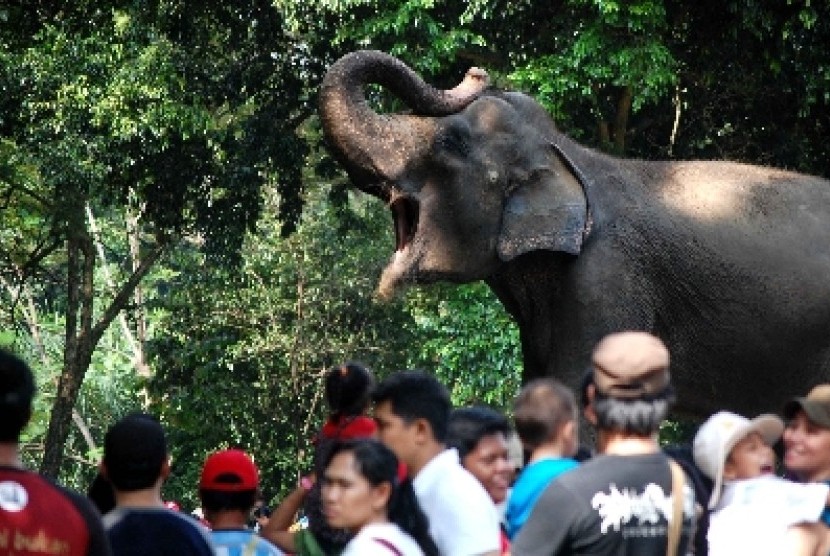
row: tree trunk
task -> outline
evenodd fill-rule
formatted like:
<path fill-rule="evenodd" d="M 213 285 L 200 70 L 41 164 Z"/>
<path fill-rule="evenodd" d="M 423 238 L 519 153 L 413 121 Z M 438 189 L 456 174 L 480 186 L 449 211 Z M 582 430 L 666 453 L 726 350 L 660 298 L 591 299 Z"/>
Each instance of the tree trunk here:
<path fill-rule="evenodd" d="M 92 283 L 95 262 L 90 239 L 86 233 L 81 231 L 73 231 L 67 239 L 67 302 L 65 332 L 64 361 L 46 435 L 44 454 L 40 470 L 42 474 L 53 479 L 57 479 L 62 461 L 65 442 L 68 436 L 72 418 L 72 414 L 84 376 L 91 360 L 90 338 L 92 310 Z"/>
<path fill-rule="evenodd" d="M 46 436 L 44 454 L 40 470 L 43 475 L 57 480 L 63 458 L 65 445 L 72 420 L 72 413 L 95 347 L 106 329 L 128 304 L 140 281 L 163 253 L 167 244 L 159 244 L 142 260 L 119 290 L 97 321 L 93 324 L 94 279 L 95 257 L 93 243 L 85 228 L 80 231 L 71 233 L 67 241 L 67 299 L 64 362 Z"/>
<path fill-rule="evenodd" d="M 627 124 L 631 109 L 632 103 L 632 90 L 631 86 L 624 86 L 621 91 L 618 100 L 614 128 L 614 148 L 617 154 L 624 155 L 626 144 Z"/>

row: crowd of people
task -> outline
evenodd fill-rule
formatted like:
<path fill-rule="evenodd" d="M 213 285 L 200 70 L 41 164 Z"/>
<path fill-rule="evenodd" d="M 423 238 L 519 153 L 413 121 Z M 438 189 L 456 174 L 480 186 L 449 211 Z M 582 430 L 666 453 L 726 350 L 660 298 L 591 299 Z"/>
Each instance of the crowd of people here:
<path fill-rule="evenodd" d="M 830 544 L 830 384 L 820 385 L 782 407 L 783 418 L 771 413 L 749 418 L 722 410 L 701 424 L 689 449 L 663 449 L 657 435 L 674 402 L 668 350 L 661 340 L 646 332 L 614 332 L 598 343 L 578 394 L 551 377 L 526 383 L 514 401 L 511 418 L 484 406 L 453 408 L 447 388 L 431 374 L 417 371 L 397 371 L 378 383 L 369 369 L 353 362 L 329 370 L 324 385 L 329 416 L 314 439 L 314 464 L 296 488 L 271 509 L 261 497 L 259 470 L 248 453 L 228 448 L 208 455 L 197 486 L 202 512 L 199 519 L 165 505 L 161 493 L 170 469 L 166 432 L 158 420 L 144 412 L 127 415 L 107 429 L 99 475 L 85 497 L 23 468 L 18 441 L 30 418 L 35 387 L 30 368 L 16 356 L 0 349 L 0 554 L 277 556 L 282 554 L 367 556 L 578 555 L 829 555 Z M 580 446 L 580 421 L 592 428 L 593 446 Z"/>

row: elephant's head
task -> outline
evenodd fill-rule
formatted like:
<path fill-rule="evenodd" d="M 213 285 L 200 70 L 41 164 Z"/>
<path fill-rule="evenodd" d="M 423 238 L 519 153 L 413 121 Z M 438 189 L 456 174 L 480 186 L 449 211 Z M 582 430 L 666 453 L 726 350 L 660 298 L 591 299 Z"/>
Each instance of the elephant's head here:
<path fill-rule="evenodd" d="M 559 134 L 541 106 L 523 94 L 485 91 L 486 74 L 473 68 L 459 86 L 449 91 L 435 90 L 397 59 L 376 51 L 361 51 L 344 56 L 329 69 L 321 88 L 321 116 L 326 137 L 357 187 L 384 200 L 392 209 L 396 234 L 396 251 L 381 280 L 380 292 L 387 295 L 403 283 L 442 280 L 465 282 L 485 278 L 501 264 L 531 250 L 544 249 L 578 254 L 587 223 L 586 199 L 581 186 L 552 143 Z M 368 107 L 363 89 L 370 82 L 388 88 L 413 110 L 410 114 L 382 115 Z"/>

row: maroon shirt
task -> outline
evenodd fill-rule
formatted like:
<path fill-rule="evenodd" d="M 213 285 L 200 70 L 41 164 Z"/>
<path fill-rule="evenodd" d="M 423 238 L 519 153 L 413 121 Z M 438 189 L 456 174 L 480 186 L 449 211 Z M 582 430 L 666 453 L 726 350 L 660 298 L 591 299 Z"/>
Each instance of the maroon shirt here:
<path fill-rule="evenodd" d="M 83 496 L 58 486 L 36 473 L 18 468 L 0 467 L 0 554 L 88 556 L 111 555 L 110 550 L 99 515 L 90 502 Z"/>

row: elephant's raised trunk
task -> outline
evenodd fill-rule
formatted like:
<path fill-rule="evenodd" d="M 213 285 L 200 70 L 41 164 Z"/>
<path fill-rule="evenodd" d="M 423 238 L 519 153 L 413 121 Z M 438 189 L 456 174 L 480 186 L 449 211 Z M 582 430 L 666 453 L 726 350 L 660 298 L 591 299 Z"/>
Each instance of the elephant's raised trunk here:
<path fill-rule="evenodd" d="M 321 116 L 325 135 L 356 186 L 376 195 L 385 195 L 378 187 L 380 182 L 395 179 L 404 168 L 406 162 L 417 158 L 419 154 L 429 147 L 434 131 L 434 120 L 421 116 L 439 116 L 458 112 L 471 103 L 488 84 L 487 72 L 476 68 L 470 69 L 461 84 L 450 90 L 438 90 L 425 83 L 416 73 L 396 58 L 378 51 L 357 51 L 344 56 L 330 67 L 322 83 L 320 94 Z M 368 106 L 364 91 L 366 84 L 376 84 L 390 90 L 413 110 L 414 115 L 380 115 Z"/>

